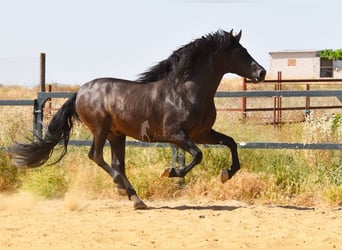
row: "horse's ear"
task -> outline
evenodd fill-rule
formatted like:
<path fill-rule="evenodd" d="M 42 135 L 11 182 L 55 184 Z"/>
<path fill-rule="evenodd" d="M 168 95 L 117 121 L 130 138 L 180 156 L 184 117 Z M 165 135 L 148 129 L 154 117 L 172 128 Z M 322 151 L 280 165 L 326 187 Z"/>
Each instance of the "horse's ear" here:
<path fill-rule="evenodd" d="M 233 29 L 227 34 L 229 39 L 231 40 L 234 36 L 233 33 Z"/>
<path fill-rule="evenodd" d="M 240 31 L 235 37 L 235 39 L 239 42 L 241 38 L 242 32 L 242 30 L 240 30 Z"/>

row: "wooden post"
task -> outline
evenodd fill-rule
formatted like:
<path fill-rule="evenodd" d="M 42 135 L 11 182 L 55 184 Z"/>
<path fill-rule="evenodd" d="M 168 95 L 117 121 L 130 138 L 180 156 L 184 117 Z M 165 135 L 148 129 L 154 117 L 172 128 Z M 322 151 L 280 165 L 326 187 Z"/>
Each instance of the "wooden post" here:
<path fill-rule="evenodd" d="M 277 101 L 276 103 L 277 97 L 273 97 L 274 101 L 273 108 L 273 125 L 275 125 L 277 123 L 276 118 L 276 113 Z M 277 86 L 275 83 L 275 90 L 277 90 Z"/>
<path fill-rule="evenodd" d="M 278 116 L 277 120 L 279 120 L 276 122 L 281 123 L 282 117 L 282 97 L 280 96 L 278 96 L 278 113 L 277 111 Z M 280 70 L 278 73 L 278 90 L 281 91 L 282 89 L 282 81 L 281 83 L 282 77 L 282 73 Z"/>
<path fill-rule="evenodd" d="M 45 53 L 40 53 L 40 82 L 41 92 L 45 92 L 46 90 L 45 84 L 46 84 L 45 80 L 46 64 L 46 57 Z"/>
<path fill-rule="evenodd" d="M 310 114 L 310 96 L 306 96 L 305 111 L 305 115 L 306 119 L 309 118 Z M 310 89 L 310 84 L 306 84 L 306 90 L 309 91 Z"/>

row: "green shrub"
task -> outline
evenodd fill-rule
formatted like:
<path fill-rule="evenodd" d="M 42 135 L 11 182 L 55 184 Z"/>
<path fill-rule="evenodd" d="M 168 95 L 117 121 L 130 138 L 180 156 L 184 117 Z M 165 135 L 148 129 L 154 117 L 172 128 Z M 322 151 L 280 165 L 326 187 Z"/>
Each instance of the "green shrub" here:
<path fill-rule="evenodd" d="M 39 196 L 46 198 L 58 198 L 64 195 L 68 188 L 68 183 L 64 169 L 57 166 L 44 166 L 39 168 L 31 170 L 29 175 L 23 179 L 23 183 L 22 188 L 23 190 L 31 192 Z"/>

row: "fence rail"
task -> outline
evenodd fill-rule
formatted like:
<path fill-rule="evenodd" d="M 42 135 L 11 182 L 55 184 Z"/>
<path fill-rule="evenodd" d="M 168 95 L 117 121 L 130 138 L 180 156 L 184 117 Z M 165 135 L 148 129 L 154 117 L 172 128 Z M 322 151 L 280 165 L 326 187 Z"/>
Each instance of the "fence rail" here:
<path fill-rule="evenodd" d="M 35 101 L 36 100 L 0 100 L 0 106 L 33 106 Z"/>
<path fill-rule="evenodd" d="M 342 90 L 308 90 L 296 91 L 286 90 L 264 91 L 252 91 L 246 90 L 248 91 L 244 91 L 222 92 L 217 92 L 215 96 L 216 97 L 270 97 L 337 97 L 338 99 L 342 98 Z"/>
<path fill-rule="evenodd" d="M 239 142 L 237 144 L 239 148 L 248 149 L 298 149 L 319 150 L 342 150 L 342 143 L 299 143 L 277 142 Z M 145 147 L 169 147 L 173 145 L 166 143 L 152 143 L 137 141 L 126 141 L 126 146 Z M 75 146 L 91 146 L 92 141 L 88 140 L 70 140 L 68 144 Z M 215 145 L 201 144 L 205 148 L 224 148 L 227 146 L 219 145 Z"/>

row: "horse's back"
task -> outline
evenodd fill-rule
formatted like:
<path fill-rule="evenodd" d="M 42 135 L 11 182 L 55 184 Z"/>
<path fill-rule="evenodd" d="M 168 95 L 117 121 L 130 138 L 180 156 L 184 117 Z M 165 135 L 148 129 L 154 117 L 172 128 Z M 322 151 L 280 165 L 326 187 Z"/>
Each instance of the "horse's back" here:
<path fill-rule="evenodd" d="M 77 98 L 76 102 L 79 103 L 90 104 L 94 104 L 103 102 L 106 98 L 111 97 L 111 95 L 117 91 L 121 92 L 123 88 L 136 84 L 136 82 L 115 78 L 106 77 L 108 78 L 98 78 L 88 82 L 82 85 L 77 94 Z"/>

